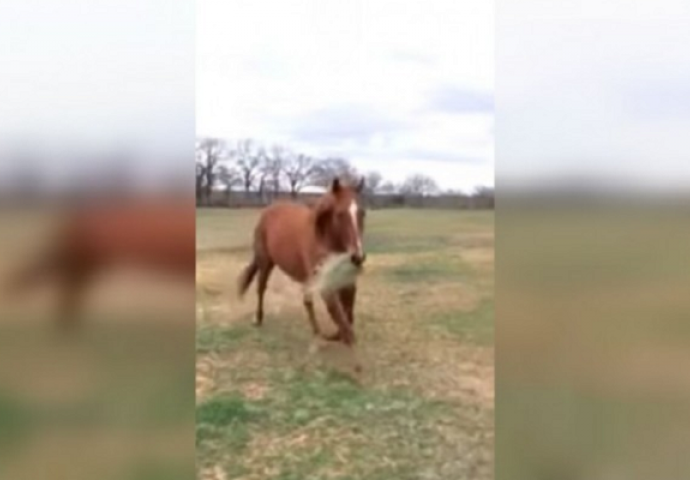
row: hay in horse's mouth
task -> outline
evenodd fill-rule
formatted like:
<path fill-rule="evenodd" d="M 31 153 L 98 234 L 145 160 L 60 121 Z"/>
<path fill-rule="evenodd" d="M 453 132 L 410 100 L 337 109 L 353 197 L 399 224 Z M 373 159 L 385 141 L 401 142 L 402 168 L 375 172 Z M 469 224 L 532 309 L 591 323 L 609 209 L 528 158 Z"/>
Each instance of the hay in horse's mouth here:
<path fill-rule="evenodd" d="M 352 285 L 356 282 L 357 277 L 363 270 L 361 266 L 357 266 L 352 262 L 351 255 L 344 253 L 329 255 L 317 268 L 315 274 L 308 286 L 308 290 L 312 293 L 325 294 L 330 293 L 347 286 Z"/>

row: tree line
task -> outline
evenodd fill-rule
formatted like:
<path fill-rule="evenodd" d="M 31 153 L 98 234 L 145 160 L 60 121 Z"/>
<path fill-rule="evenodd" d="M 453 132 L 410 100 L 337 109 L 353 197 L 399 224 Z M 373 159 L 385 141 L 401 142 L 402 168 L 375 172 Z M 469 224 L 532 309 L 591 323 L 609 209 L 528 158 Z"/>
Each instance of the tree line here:
<path fill-rule="evenodd" d="M 239 189 L 246 193 L 255 192 L 261 196 L 286 191 L 294 198 L 307 186 L 327 187 L 335 176 L 350 182 L 355 182 L 364 175 L 366 194 L 417 196 L 439 194 L 462 195 L 459 191 L 442 191 L 435 180 L 431 177 L 422 173 L 416 173 L 409 176 L 400 184 L 385 179 L 380 172 L 374 170 L 363 172 L 358 171 L 348 159 L 340 157 L 318 158 L 294 151 L 280 145 L 266 146 L 252 139 L 243 139 L 233 142 L 218 138 L 202 137 L 196 140 L 196 189 L 197 201 L 207 204 L 212 195 L 215 187 L 220 186 L 228 192 Z M 493 189 L 488 187 L 477 187 L 473 195 L 493 195 Z"/>

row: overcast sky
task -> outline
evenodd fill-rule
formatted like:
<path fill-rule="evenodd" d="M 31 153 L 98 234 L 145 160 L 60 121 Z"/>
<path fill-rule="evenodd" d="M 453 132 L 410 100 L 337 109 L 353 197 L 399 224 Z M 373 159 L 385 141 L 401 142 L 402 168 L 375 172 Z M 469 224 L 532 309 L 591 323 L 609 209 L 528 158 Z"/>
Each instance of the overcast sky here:
<path fill-rule="evenodd" d="M 641 185 L 663 188 L 674 186 L 687 190 L 690 185 L 690 21 L 690 3 L 686 0 L 562 0 L 556 1 L 534 0 L 497 0 L 497 96 L 498 113 L 496 134 L 498 188 L 509 175 L 527 180 L 541 174 L 577 173 L 621 183 L 633 180 Z"/>
<path fill-rule="evenodd" d="M 46 178 L 56 181 L 84 168 L 96 171 L 103 168 L 97 154 L 123 148 L 146 158 L 147 162 L 138 162 L 136 166 L 153 174 L 179 169 L 189 173 L 190 183 L 193 175 L 193 164 L 190 159 L 193 154 L 195 130 L 194 109 L 194 27 L 195 3 L 189 0 L 101 0 L 94 2 L 79 0 L 24 0 L 4 3 L 0 20 L 0 181 L 10 177 L 15 166 L 7 156 L 7 151 L 19 147 L 43 152 L 41 170 Z M 175 155 L 180 161 L 170 163 L 167 154 Z M 84 155 L 90 152 L 87 162 L 74 152 Z"/>
<path fill-rule="evenodd" d="M 391 180 L 400 181 L 413 172 L 429 173 L 444 188 L 472 189 L 475 185 L 493 185 L 494 126 L 494 1 L 420 0 L 411 1 L 379 0 L 254 0 L 247 2 L 220 0 L 197 0 L 196 93 L 197 134 L 235 139 L 247 136 L 269 144 L 280 143 L 292 149 L 316 156 L 338 155 L 348 158 L 361 170 L 378 170 Z"/>

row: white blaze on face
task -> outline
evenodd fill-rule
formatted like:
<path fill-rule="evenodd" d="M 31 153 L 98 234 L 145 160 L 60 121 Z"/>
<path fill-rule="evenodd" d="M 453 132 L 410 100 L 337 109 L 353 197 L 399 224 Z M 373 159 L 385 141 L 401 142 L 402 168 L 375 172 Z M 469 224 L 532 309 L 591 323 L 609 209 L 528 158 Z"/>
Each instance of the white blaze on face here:
<path fill-rule="evenodd" d="M 349 210 L 353 228 L 355 233 L 356 241 L 356 253 L 359 257 L 363 255 L 363 250 L 361 237 L 361 233 L 359 230 L 357 218 L 358 218 L 358 213 L 359 207 L 356 201 L 354 199 L 350 205 Z"/>

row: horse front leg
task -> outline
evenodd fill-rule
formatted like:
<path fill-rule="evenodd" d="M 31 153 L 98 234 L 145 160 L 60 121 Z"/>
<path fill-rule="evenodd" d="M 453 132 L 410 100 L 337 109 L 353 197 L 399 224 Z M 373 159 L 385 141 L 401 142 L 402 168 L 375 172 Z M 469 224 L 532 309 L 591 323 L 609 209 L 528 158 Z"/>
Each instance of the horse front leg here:
<path fill-rule="evenodd" d="M 337 294 L 339 296 L 344 312 L 346 318 L 352 330 L 354 330 L 354 307 L 356 296 L 356 286 L 352 286 L 341 289 Z M 342 341 L 342 333 L 340 329 L 338 331 L 326 337 L 328 341 Z"/>
<path fill-rule="evenodd" d="M 303 295 L 303 304 L 307 313 L 307 317 L 311 327 L 314 336 L 320 336 L 321 334 L 319 326 L 316 318 L 313 300 L 313 297 L 311 293 L 305 292 Z"/>
<path fill-rule="evenodd" d="M 354 362 L 354 371 L 358 374 L 362 372 L 362 365 L 358 357 L 355 347 L 355 337 L 353 329 L 339 294 L 335 293 L 324 298 L 327 307 L 330 315 L 334 321 L 338 326 L 338 331 L 337 336 L 343 343 L 349 347 L 352 353 Z"/>
<path fill-rule="evenodd" d="M 354 329 L 354 307 L 356 298 L 357 288 L 353 285 L 342 289 L 339 294 L 344 309 L 349 323 Z"/>
<path fill-rule="evenodd" d="M 330 316 L 339 329 L 336 334 L 329 337 L 329 339 L 342 340 L 347 345 L 353 345 L 355 342 L 354 332 L 350 323 L 345 309 L 338 293 L 328 295 L 323 298 Z"/>

